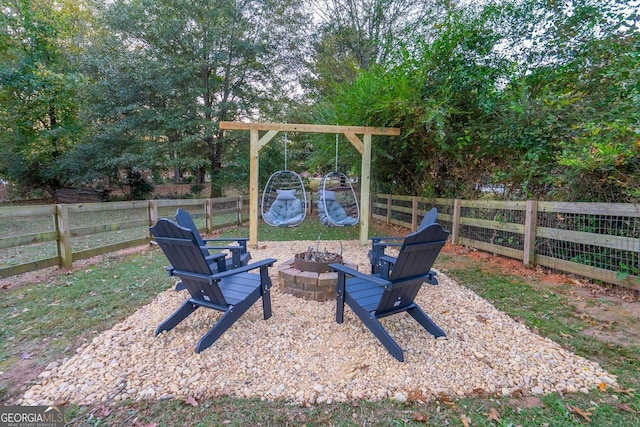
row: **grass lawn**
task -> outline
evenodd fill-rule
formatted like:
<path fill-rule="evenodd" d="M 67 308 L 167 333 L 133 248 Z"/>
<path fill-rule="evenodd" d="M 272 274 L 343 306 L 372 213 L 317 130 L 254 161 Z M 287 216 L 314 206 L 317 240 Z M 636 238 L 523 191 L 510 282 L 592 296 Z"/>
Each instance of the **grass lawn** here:
<path fill-rule="evenodd" d="M 531 271 L 521 275 L 517 269 L 500 268 L 483 258 L 472 257 L 462 251 L 449 249 L 442 252 L 435 266 L 455 280 L 491 301 L 495 306 L 573 352 L 600 363 L 607 371 L 618 376 L 620 388 L 603 387 L 588 394 L 555 394 L 538 397 L 504 397 L 484 394 L 461 399 L 444 396 L 434 402 L 424 402 L 417 396 L 405 403 L 391 401 L 338 403 L 299 407 L 284 401 L 273 402 L 228 397 L 199 401 L 130 402 L 96 407 L 81 407 L 71 404 L 65 409 L 69 426 L 113 426 L 118 425 L 151 426 L 201 425 L 338 426 L 466 426 L 640 426 L 640 345 L 631 337 L 618 343 L 586 333 L 593 327 L 593 317 L 587 318 L 580 311 L 570 284 L 547 286 L 544 273 Z M 123 319 L 172 283 L 163 269 L 167 262 L 160 250 L 151 250 L 133 254 L 108 256 L 96 264 L 83 266 L 68 274 L 55 274 L 41 277 L 16 289 L 2 289 L 0 295 L 0 307 L 3 323 L 0 333 L 0 404 L 10 404 L 48 364 L 72 356 L 76 348 Z M 311 217 L 298 227 L 286 229 L 263 226 L 259 227 L 259 240 L 317 240 L 358 239 L 359 227 L 326 229 Z M 397 234 L 398 230 L 372 223 L 370 235 Z M 607 308 L 605 291 L 588 308 Z M 226 231 L 226 235 L 248 236 L 248 228 Z"/>

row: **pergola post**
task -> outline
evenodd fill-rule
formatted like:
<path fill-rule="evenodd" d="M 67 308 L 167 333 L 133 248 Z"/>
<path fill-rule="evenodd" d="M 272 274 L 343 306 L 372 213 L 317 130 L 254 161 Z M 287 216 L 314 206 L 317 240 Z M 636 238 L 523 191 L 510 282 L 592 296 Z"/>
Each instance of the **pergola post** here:
<path fill-rule="evenodd" d="M 250 219 L 249 228 L 249 239 L 251 245 L 257 245 L 258 229 L 258 208 L 259 204 L 258 200 L 259 194 L 258 186 L 259 180 L 259 133 L 258 129 L 250 129 L 250 158 L 249 207 L 249 215 Z"/>
<path fill-rule="evenodd" d="M 361 213 L 360 220 L 360 243 L 365 246 L 368 240 L 369 218 L 370 181 L 371 177 L 372 135 L 383 135 L 396 136 L 400 134 L 400 128 L 385 128 L 300 124 L 227 122 L 223 120 L 220 124 L 220 130 L 250 130 L 250 181 L 249 185 L 250 195 L 250 221 L 249 244 L 256 247 L 258 241 L 259 179 L 259 152 L 279 131 L 296 132 L 329 133 L 343 133 L 350 142 L 362 156 L 362 162 L 360 182 L 361 199 L 360 204 Z M 259 135 L 259 131 L 267 131 L 261 139 Z M 356 135 L 363 134 L 362 142 Z"/>
<path fill-rule="evenodd" d="M 371 144 L 372 142 L 372 135 L 366 132 L 363 137 L 364 149 L 362 154 L 361 177 L 361 182 L 360 189 L 361 193 L 360 210 L 361 217 L 360 218 L 360 245 L 367 245 L 369 224 L 370 196 L 371 162 L 372 150 Z"/>

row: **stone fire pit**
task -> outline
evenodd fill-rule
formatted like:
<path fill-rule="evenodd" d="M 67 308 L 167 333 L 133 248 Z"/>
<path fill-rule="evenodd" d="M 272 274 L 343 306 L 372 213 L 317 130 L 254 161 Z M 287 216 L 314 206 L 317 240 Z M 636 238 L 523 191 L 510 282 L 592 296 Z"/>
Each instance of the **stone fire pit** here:
<path fill-rule="evenodd" d="M 357 270 L 357 264 L 344 261 L 341 254 L 325 252 L 319 253 L 307 251 L 301 253 L 295 254 L 294 258 L 286 261 L 279 265 L 278 269 L 279 273 L 280 290 L 298 297 L 321 302 L 335 299 L 335 286 L 337 278 L 337 273 L 332 271 L 328 264 L 336 263 L 340 263 Z"/>

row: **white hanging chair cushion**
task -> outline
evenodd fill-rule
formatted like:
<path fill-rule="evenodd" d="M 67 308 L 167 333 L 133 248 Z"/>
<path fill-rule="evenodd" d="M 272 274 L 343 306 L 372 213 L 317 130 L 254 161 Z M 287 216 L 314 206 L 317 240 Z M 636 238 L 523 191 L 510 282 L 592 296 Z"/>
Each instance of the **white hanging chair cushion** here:
<path fill-rule="evenodd" d="M 337 200 L 335 194 L 335 192 L 326 190 L 323 194 L 324 194 L 324 198 L 326 202 L 327 201 L 331 200 L 335 201 Z"/>
<path fill-rule="evenodd" d="M 319 199 L 320 215 L 322 223 L 326 225 L 337 225 L 342 226 L 355 225 L 359 219 L 350 217 L 340 203 L 336 200 L 335 192 L 331 191 L 324 191 Z M 322 199 L 324 202 L 324 206 L 326 209 L 326 215 L 322 206 Z"/>
<path fill-rule="evenodd" d="M 277 195 L 276 200 L 295 200 L 297 199 L 295 195 L 296 190 L 295 189 L 289 190 L 282 190 L 278 189 L 277 191 L 276 189 Z"/>
<path fill-rule="evenodd" d="M 287 226 L 299 224 L 304 218 L 304 209 L 300 200 L 295 197 L 295 190 L 277 190 L 278 195 L 268 211 L 262 216 L 269 224 L 277 226 Z"/>

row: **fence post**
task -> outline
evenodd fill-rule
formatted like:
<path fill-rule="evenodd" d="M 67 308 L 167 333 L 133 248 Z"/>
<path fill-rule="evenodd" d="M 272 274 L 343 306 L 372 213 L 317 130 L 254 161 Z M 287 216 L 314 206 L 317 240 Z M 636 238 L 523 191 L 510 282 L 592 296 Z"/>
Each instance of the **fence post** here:
<path fill-rule="evenodd" d="M 58 238 L 57 241 L 58 251 L 61 261 L 60 266 L 64 269 L 71 270 L 73 261 L 69 222 L 68 211 L 68 207 L 64 204 L 57 204 L 56 209 Z"/>
<path fill-rule="evenodd" d="M 243 198 L 240 194 L 237 198 L 237 202 L 236 206 L 237 210 L 237 223 L 238 227 L 242 227 L 243 223 L 242 218 Z"/>
<path fill-rule="evenodd" d="M 150 200 L 148 206 L 148 210 L 149 226 L 153 226 L 157 223 L 158 217 L 158 210 L 157 201 L 155 200 Z M 149 231 L 149 235 L 151 238 L 151 235 Z"/>
<path fill-rule="evenodd" d="M 417 230 L 418 220 L 417 221 L 418 209 L 418 198 L 417 196 L 413 196 L 412 201 L 412 220 L 411 231 L 414 232 Z"/>
<path fill-rule="evenodd" d="M 527 266 L 532 267 L 535 263 L 535 243 L 537 223 L 537 200 L 527 200 L 525 210 L 524 244 L 523 252 L 523 263 Z"/>
<path fill-rule="evenodd" d="M 389 194 L 387 196 L 387 214 L 386 223 L 388 226 L 391 222 L 392 206 L 392 196 L 393 195 Z"/>
<path fill-rule="evenodd" d="M 452 244 L 457 245 L 459 240 L 460 228 L 461 204 L 461 199 L 455 199 L 454 202 L 453 212 L 452 225 Z"/>
<path fill-rule="evenodd" d="M 210 198 L 206 198 L 208 199 L 205 199 L 204 207 L 205 213 L 205 225 L 207 232 L 207 234 L 211 234 L 213 231 L 213 200 Z"/>

